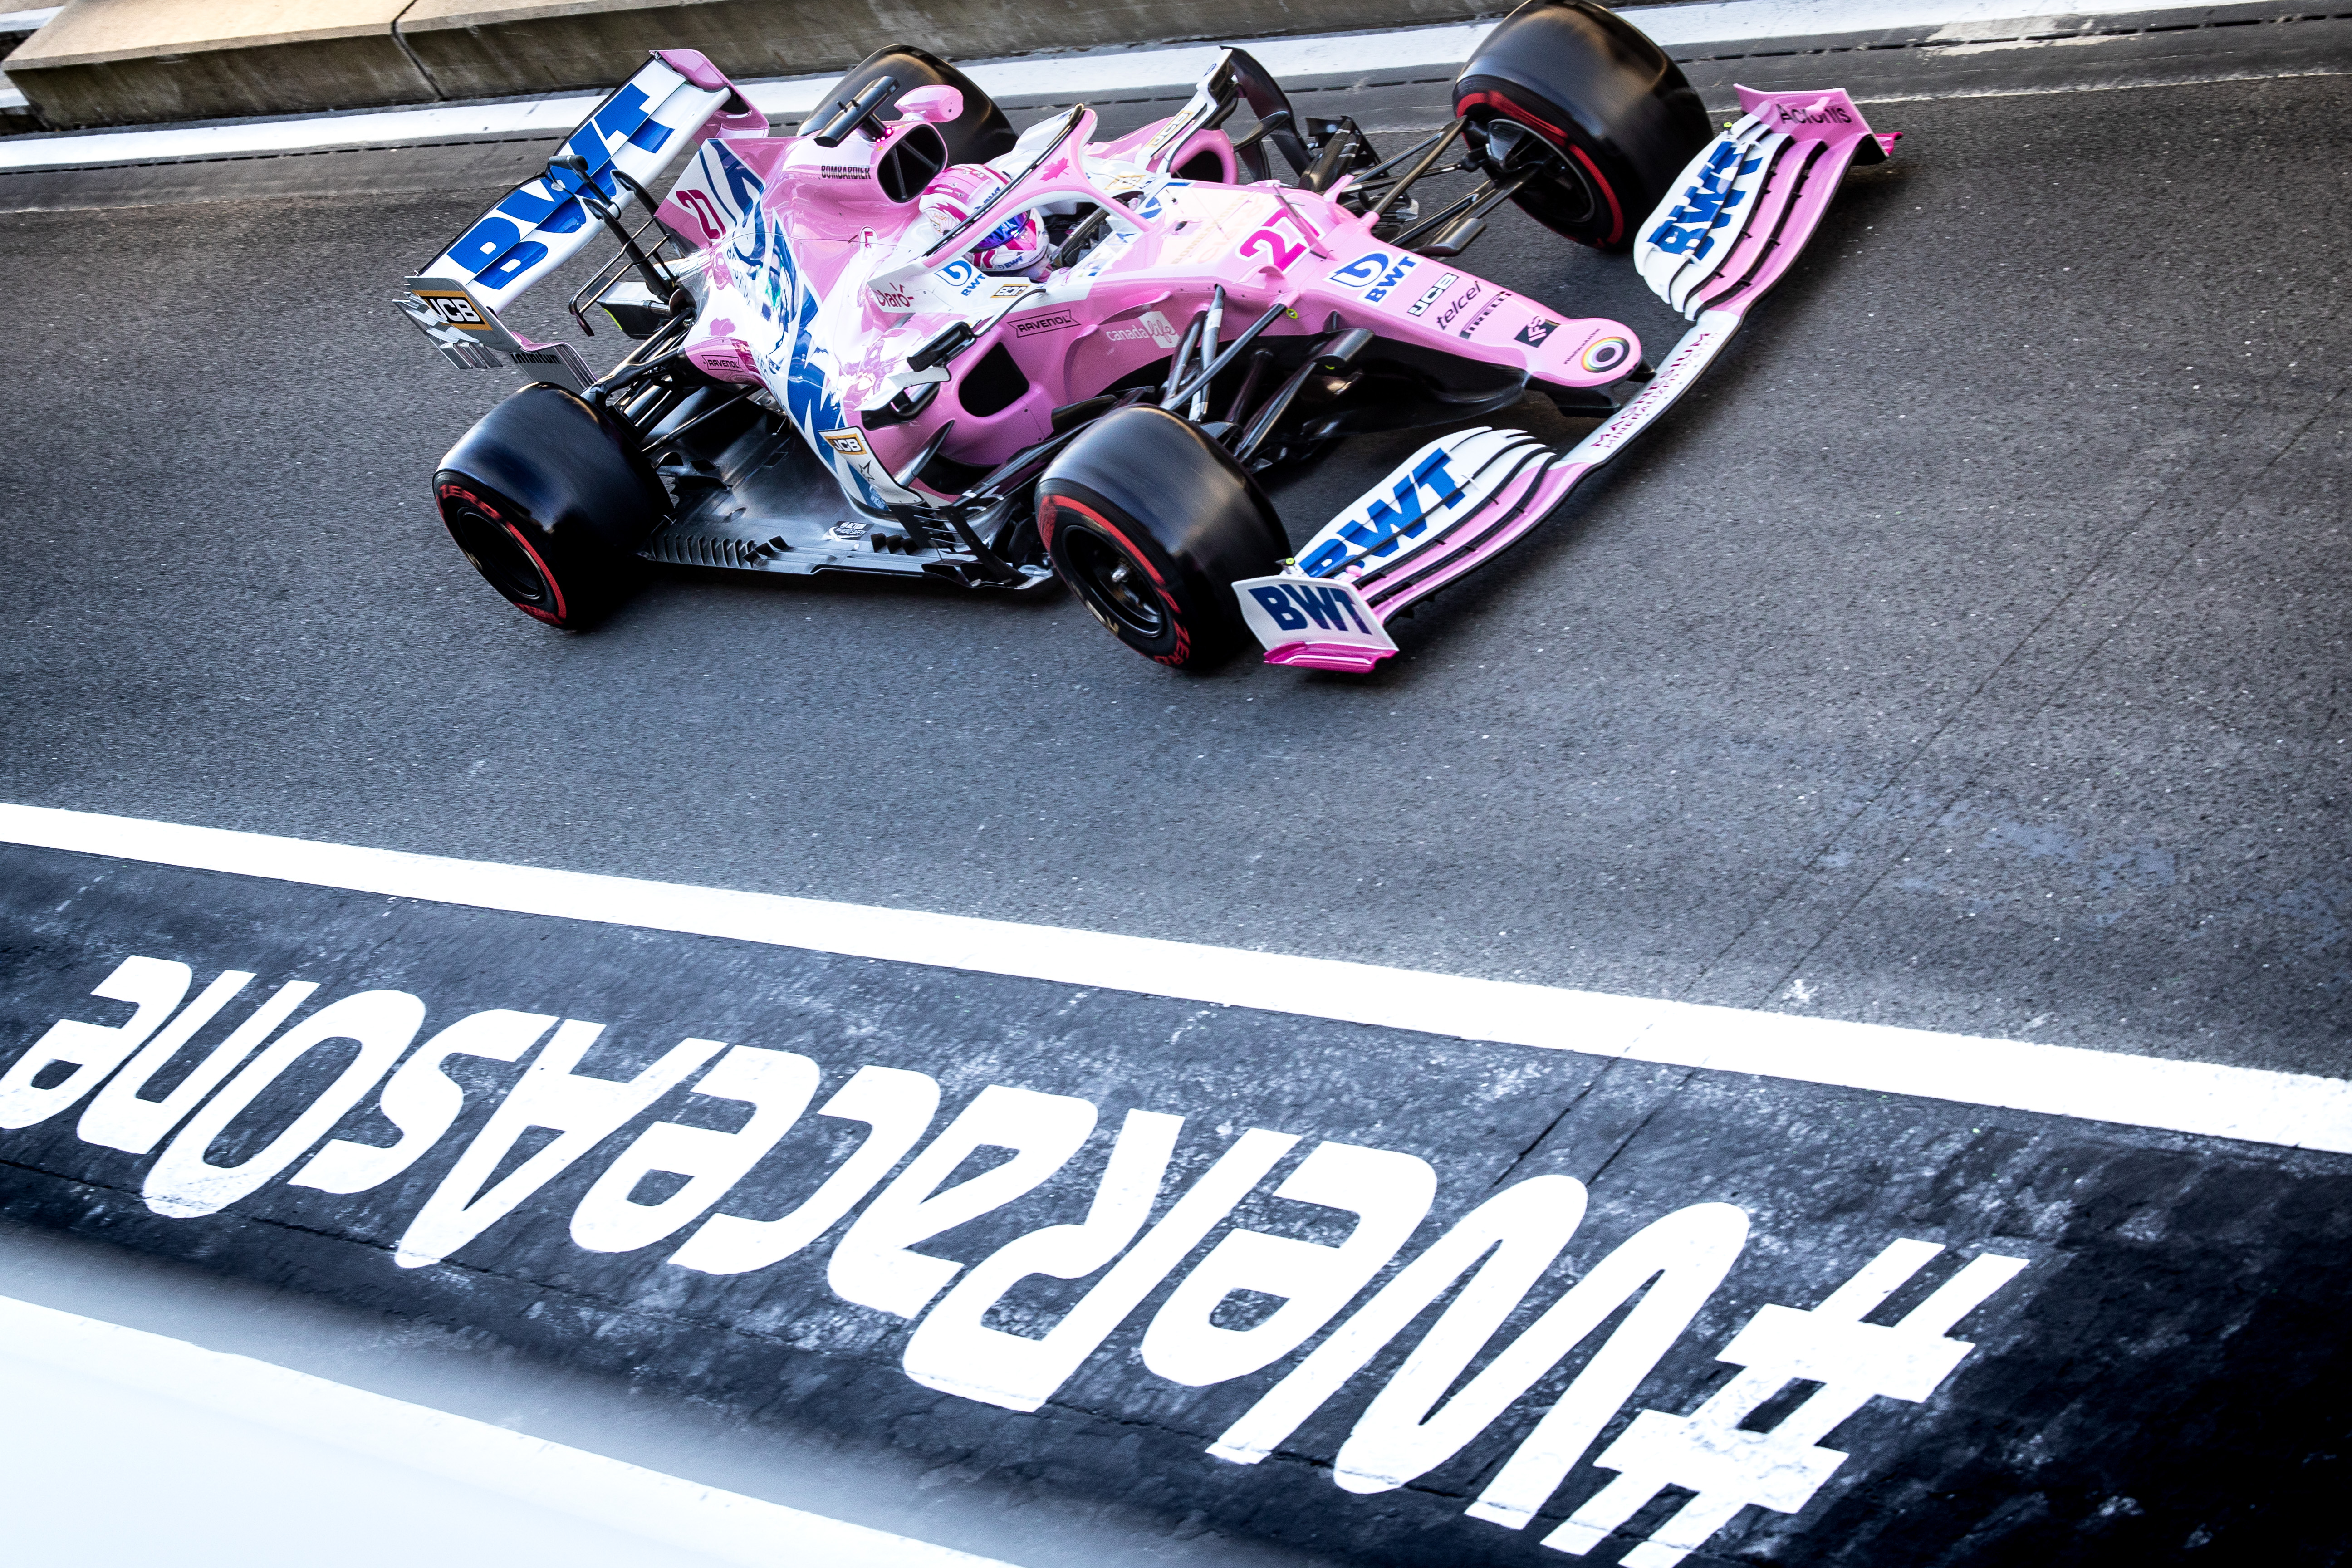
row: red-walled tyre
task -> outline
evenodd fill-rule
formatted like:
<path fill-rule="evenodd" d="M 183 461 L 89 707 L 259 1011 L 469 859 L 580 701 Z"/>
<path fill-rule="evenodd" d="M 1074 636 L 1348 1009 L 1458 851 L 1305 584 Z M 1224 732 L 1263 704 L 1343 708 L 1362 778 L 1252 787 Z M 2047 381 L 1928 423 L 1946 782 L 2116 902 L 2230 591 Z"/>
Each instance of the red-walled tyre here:
<path fill-rule="evenodd" d="M 1668 193 L 1682 171 L 1713 136 L 1704 107 L 1679 70 L 1656 45 L 1619 15 L 1588 0 L 1529 0 L 1485 38 L 1454 85 L 1455 112 L 1483 125 L 1504 120 L 1526 127 L 1561 152 L 1569 167 L 1562 175 L 1533 181 L 1513 197 L 1532 217 L 1567 237 L 1610 251 L 1631 247 L 1639 224 Z"/>
<path fill-rule="evenodd" d="M 1081 435 L 1059 456 L 1038 484 L 1037 512 L 1040 535 L 1057 573 L 1097 620 L 1133 650 L 1173 668 L 1200 668 L 1228 657 L 1250 638 L 1231 584 L 1238 580 L 1275 574 L 1290 549 L 1276 515 L 1255 482 L 1223 447 L 1180 416 L 1147 404 L 1114 411 Z"/>
<path fill-rule="evenodd" d="M 436 501 L 444 524 L 462 552 L 490 586 L 524 613 L 563 630 L 585 629 L 613 611 L 638 587 L 645 567 L 635 552 L 666 516 L 667 502 L 663 488 L 616 421 L 565 389 L 543 384 L 524 388 L 499 404 L 445 456 L 436 477 Z"/>

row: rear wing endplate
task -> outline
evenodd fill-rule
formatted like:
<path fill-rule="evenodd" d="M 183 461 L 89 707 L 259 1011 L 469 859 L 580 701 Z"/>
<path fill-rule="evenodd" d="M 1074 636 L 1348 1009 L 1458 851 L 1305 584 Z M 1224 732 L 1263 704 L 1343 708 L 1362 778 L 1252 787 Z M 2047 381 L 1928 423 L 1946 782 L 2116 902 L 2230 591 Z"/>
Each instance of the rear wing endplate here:
<path fill-rule="evenodd" d="M 581 197 L 583 191 L 609 206 L 625 202 L 630 182 L 642 186 L 656 179 L 716 121 L 728 130 L 763 131 L 767 121 L 705 58 L 692 50 L 663 50 L 596 106 L 566 139 L 557 156 L 580 158 L 587 173 L 551 166 L 505 195 L 411 279 L 398 305 L 454 365 L 482 368 L 517 361 L 550 367 L 549 380 L 562 380 L 585 367 L 568 345 L 543 345 L 512 334 L 499 320 L 496 311 L 551 274 L 603 229 Z"/>

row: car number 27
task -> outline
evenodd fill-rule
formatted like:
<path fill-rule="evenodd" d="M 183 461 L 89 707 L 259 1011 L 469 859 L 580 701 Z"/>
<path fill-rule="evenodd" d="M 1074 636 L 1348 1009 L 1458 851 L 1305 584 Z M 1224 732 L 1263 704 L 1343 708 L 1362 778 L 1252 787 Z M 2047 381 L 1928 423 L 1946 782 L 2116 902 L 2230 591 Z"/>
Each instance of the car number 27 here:
<path fill-rule="evenodd" d="M 1307 252 L 1307 243 L 1293 242 L 1282 235 L 1272 226 L 1286 217 L 1297 226 L 1304 227 L 1303 221 L 1295 217 L 1286 207 L 1268 222 L 1267 226 L 1253 232 L 1240 245 L 1239 253 L 1244 257 L 1264 255 L 1277 271 L 1286 271 Z"/>

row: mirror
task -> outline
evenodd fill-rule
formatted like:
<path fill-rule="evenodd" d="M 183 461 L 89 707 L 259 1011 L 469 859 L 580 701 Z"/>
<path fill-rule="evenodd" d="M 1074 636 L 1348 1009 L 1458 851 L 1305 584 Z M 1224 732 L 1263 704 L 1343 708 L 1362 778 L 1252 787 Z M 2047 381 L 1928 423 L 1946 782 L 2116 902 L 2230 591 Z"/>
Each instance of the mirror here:
<path fill-rule="evenodd" d="M 960 90 L 952 86 L 932 85 L 909 90 L 899 97 L 894 108 L 895 117 L 903 120 L 914 120 L 935 125 L 952 121 L 962 114 L 963 98 Z"/>

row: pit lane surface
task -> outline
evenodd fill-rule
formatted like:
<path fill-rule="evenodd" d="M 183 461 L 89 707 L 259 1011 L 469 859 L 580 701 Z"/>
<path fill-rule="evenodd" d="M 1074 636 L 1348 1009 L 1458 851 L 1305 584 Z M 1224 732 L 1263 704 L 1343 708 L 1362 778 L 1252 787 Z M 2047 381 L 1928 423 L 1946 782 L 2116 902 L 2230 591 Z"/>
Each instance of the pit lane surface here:
<path fill-rule="evenodd" d="M 1811 257 L 1692 404 L 1509 563 L 1403 625 L 1405 655 L 1372 680 L 1308 678 L 1241 664 L 1191 681 L 1123 657 L 1067 599 L 1025 605 L 852 583 L 788 585 L 667 571 L 618 622 L 589 637 L 551 637 L 487 601 L 431 521 L 425 481 L 437 455 L 501 386 L 422 356 L 382 301 L 386 279 L 479 208 L 480 192 L 211 201 L 6 216 L 6 288 L 17 309 L 4 453 L 12 521 L 5 798 L 319 837 L 2303 1070 L 2340 1071 L 2347 1024 L 2342 466 L 2343 80 L 2313 79 L 1898 104 L 1875 112 L 1907 137 L 1899 160 L 1854 175 Z M 1515 219 L 1472 258 L 1507 286 L 1632 322 L 1659 350 L 1675 324 L 1616 263 L 1570 251 Z M 1299 537 L 1383 469 L 1412 438 L 1361 443 L 1279 497 Z"/>
<path fill-rule="evenodd" d="M 2342 458 L 2343 81 L 2308 79 L 1886 106 L 1874 120 L 1909 133 L 1897 163 L 1853 181 L 1815 251 L 1733 358 L 1660 435 L 1514 560 L 1406 625 L 1406 658 L 1369 683 L 1247 668 L 1181 681 L 1120 654 L 1075 607 L 669 574 L 607 631 L 562 640 L 499 613 L 430 527 L 420 476 L 494 389 L 429 362 L 379 300 L 390 266 L 425 254 L 478 206 L 481 195 L 239 200 L 7 218 L 21 340 L 55 348 L 16 374 L 8 452 L 19 625 L 0 796 L 450 854 L 1009 918 L 2341 1076 L 2345 1031 Z M 1471 258 L 1507 285 L 1632 322 L 1662 348 L 1669 321 L 1601 265 L 1516 227 Z M 1285 489 L 1300 535 L 1412 442 Z M 1722 1105 L 1669 1142 L 1690 1169 L 1737 1167 Z M 2175 1194 L 2243 1189 L 2241 1157 L 2206 1147 L 2181 1154 Z M 2121 1530 L 2147 1506 L 2120 1492 L 2061 1503 Z M 1833 1286 L 1889 1236 L 1857 1234 L 1806 1283 Z M 1829 1139 L 1820 1158 L 1938 1124 L 1906 1110 L 1893 1126 Z M 1449 1061 L 1466 1085 L 1506 1070 L 1474 1053 Z M 1784 1097 L 1779 1114 L 1834 1125 L 1842 1114 Z M 1331 1061 L 1299 1044 L 1254 1073 Z"/>

